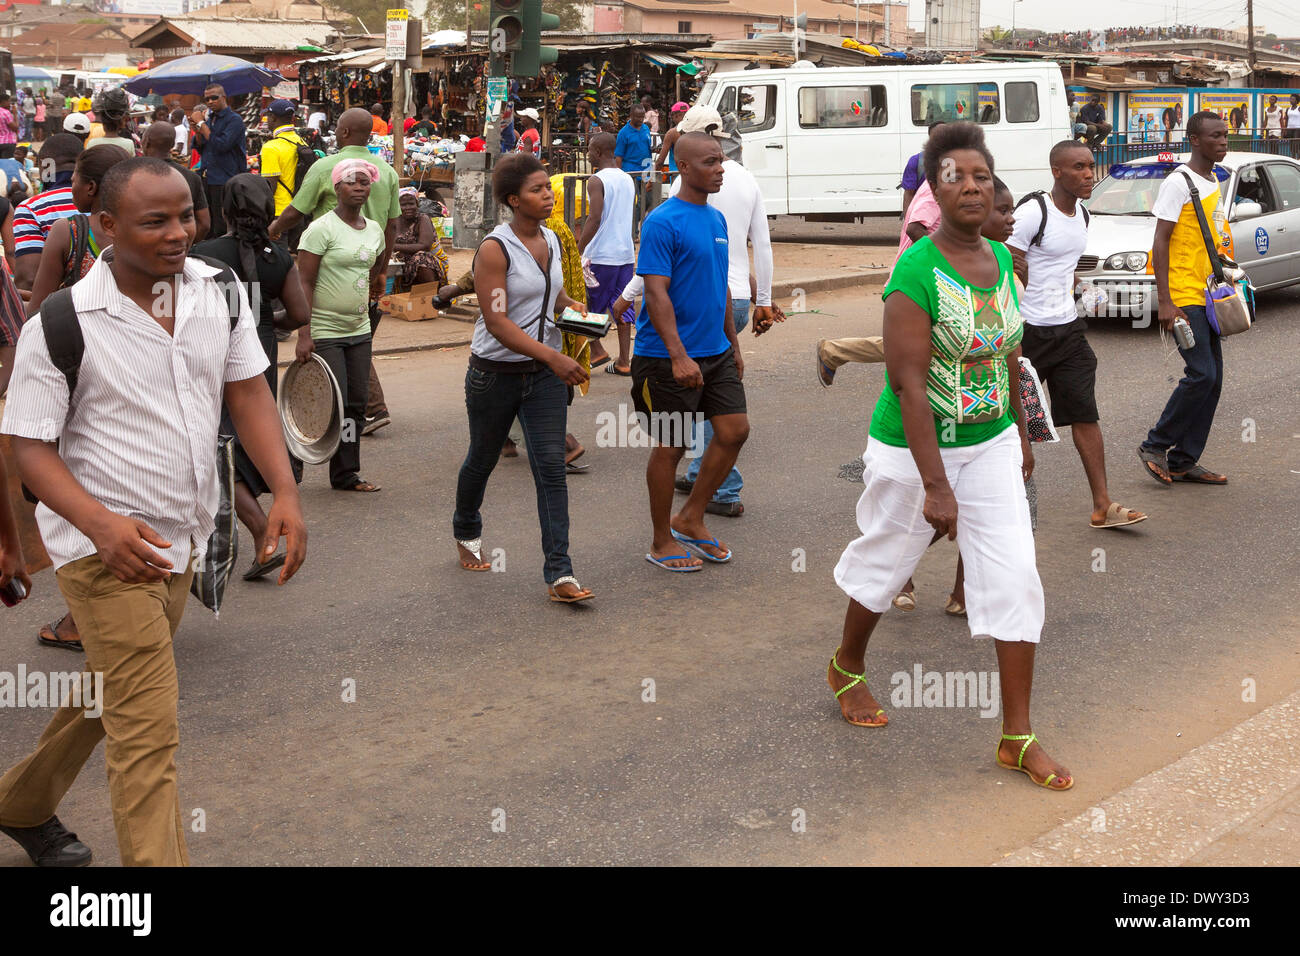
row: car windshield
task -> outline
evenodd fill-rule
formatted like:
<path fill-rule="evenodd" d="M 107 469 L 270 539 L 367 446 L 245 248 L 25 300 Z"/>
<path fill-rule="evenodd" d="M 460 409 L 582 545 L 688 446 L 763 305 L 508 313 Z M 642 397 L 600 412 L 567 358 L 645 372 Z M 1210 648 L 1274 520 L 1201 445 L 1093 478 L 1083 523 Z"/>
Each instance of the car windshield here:
<path fill-rule="evenodd" d="M 1141 164 L 1117 164 L 1111 168 L 1109 175 L 1096 185 L 1086 205 L 1092 215 L 1127 215 L 1150 216 L 1160 188 L 1166 177 L 1177 168 L 1178 164 L 1158 162 Z M 1215 172 L 1220 182 L 1221 197 L 1226 189 L 1228 171 L 1222 167 L 1216 167 Z"/>

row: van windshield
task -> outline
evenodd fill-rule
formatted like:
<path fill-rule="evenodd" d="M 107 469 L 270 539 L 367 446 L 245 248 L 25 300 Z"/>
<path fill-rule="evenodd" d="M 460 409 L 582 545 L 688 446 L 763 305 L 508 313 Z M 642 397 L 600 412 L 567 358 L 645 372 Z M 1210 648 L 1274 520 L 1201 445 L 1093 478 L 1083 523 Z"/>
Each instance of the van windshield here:
<path fill-rule="evenodd" d="M 718 85 L 716 80 L 710 78 L 705 84 L 698 100 L 699 103 L 712 105 L 713 101 L 713 97 Z"/>

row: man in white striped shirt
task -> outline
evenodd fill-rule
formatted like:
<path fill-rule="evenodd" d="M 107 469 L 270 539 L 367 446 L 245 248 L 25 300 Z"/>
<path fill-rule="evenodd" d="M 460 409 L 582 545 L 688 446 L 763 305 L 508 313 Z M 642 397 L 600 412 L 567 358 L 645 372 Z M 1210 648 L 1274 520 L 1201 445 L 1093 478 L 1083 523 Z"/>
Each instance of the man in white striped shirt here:
<path fill-rule="evenodd" d="M 86 346 L 73 389 L 50 357 L 39 313 L 25 323 L 1 431 L 10 435 L 24 480 L 41 501 L 36 515 L 59 585 L 80 628 L 89 671 L 103 675 L 104 700 L 60 708 L 32 754 L 0 777 L 0 829 L 21 844 L 38 865 L 65 866 L 89 863 L 90 851 L 57 821 L 57 805 L 99 740 L 107 736 L 106 755 L 114 821 L 123 865 L 187 865 L 175 770 L 178 686 L 172 645 L 193 573 L 191 558 L 205 549 L 220 496 L 216 463 L 217 432 L 223 397 L 246 449 L 276 495 L 260 550 L 266 560 L 287 535 L 287 557 L 279 583 L 294 575 L 305 554 L 306 533 L 279 422 L 263 373 L 267 363 L 243 289 L 238 288 L 240 316 L 234 330 L 217 270 L 187 256 L 196 228 L 190 189 L 179 172 L 161 159 L 132 158 L 110 169 L 101 186 L 108 249 L 71 292 Z M 87 715 L 98 704 L 102 718 Z"/>

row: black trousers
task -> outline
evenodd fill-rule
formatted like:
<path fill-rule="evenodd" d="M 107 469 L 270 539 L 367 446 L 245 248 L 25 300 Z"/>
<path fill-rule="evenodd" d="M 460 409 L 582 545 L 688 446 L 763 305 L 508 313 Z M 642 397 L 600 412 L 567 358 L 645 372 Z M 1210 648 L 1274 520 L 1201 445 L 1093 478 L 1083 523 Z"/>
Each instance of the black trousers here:
<path fill-rule="evenodd" d="M 339 384 L 344 399 L 344 417 L 341 440 L 338 449 L 330 460 L 330 479 L 332 487 L 342 489 L 350 488 L 360 480 L 360 437 L 365 415 L 371 359 L 371 336 L 366 334 L 352 337 L 315 340 L 315 352 L 330 368 Z"/>
<path fill-rule="evenodd" d="M 205 181 L 205 189 L 208 200 L 211 222 L 209 237 L 217 238 L 225 235 L 227 230 L 225 222 L 223 209 L 225 185 L 214 185 Z"/>

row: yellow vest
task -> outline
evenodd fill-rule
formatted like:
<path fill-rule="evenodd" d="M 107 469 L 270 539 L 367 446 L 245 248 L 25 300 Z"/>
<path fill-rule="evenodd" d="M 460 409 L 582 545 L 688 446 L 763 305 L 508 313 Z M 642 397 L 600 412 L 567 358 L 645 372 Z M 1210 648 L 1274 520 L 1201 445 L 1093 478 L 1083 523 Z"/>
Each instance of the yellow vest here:
<path fill-rule="evenodd" d="M 1168 280 L 1171 299 L 1175 306 L 1205 306 L 1205 282 L 1213 270 L 1195 210 L 1190 200 L 1183 206 L 1178 220 L 1175 224 L 1170 237 Z M 1208 225 L 1217 247 L 1222 248 L 1223 240 L 1215 216 L 1220 201 L 1220 191 L 1216 188 L 1208 195 L 1202 195 L 1200 199 Z M 1180 171 L 1170 174 L 1181 176 Z"/>

